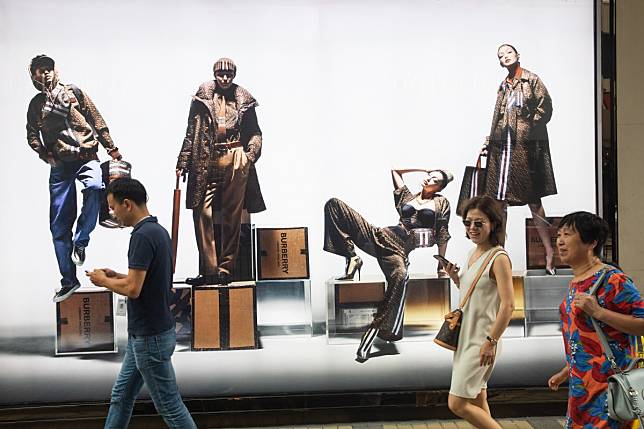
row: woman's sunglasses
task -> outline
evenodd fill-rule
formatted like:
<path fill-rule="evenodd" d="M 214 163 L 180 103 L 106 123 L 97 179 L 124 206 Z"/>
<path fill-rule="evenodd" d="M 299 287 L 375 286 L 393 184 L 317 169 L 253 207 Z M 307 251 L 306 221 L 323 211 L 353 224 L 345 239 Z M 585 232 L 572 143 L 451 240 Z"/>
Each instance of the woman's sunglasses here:
<path fill-rule="evenodd" d="M 465 219 L 467 220 L 463 220 L 463 225 L 467 228 L 468 228 L 472 225 L 473 225 L 477 228 L 482 228 L 485 223 L 486 225 L 486 222 L 477 220 L 478 221 L 473 221 L 469 220 Z"/>

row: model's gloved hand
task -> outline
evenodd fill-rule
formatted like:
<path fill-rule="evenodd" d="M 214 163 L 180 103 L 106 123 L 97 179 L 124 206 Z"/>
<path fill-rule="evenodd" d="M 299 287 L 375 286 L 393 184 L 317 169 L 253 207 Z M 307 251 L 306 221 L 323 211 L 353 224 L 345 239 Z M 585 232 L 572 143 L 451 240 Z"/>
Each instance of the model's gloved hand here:
<path fill-rule="evenodd" d="M 485 142 L 481 148 L 480 152 L 480 156 L 485 157 L 489 156 L 488 155 L 488 148 L 490 140 L 490 136 L 486 136 Z"/>
<path fill-rule="evenodd" d="M 252 163 L 250 164 L 255 164 L 256 160 L 254 154 L 250 151 L 245 151 L 245 152 L 247 159 Z"/>
<path fill-rule="evenodd" d="M 118 148 L 116 148 L 110 152 L 109 153 L 113 160 L 121 160 L 122 158 L 122 156 L 119 151 Z"/>

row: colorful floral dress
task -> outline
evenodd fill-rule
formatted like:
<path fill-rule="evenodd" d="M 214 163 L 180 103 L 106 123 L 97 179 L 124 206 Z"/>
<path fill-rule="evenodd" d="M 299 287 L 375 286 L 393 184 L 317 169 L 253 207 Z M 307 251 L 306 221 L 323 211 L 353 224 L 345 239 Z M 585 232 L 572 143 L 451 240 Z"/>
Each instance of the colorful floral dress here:
<path fill-rule="evenodd" d="M 582 281 L 570 283 L 568 294 L 560 306 L 560 313 L 566 356 L 569 367 L 569 395 L 566 427 L 575 429 L 630 428 L 631 423 L 623 423 L 609 418 L 607 411 L 607 378 L 614 373 L 610 368 L 610 364 L 603 353 L 599 339 L 588 316 L 580 309 L 574 307 L 572 302 L 576 293 L 587 293 L 601 273 L 601 271 Z M 644 317 L 644 304 L 638 290 L 630 278 L 616 268 L 609 267 L 603 285 L 599 287 L 597 295 L 600 306 L 615 312 L 632 315 L 639 318 Z M 607 338 L 617 364 L 624 369 L 630 362 L 634 353 L 635 337 L 621 332 L 602 322 L 598 322 Z"/>

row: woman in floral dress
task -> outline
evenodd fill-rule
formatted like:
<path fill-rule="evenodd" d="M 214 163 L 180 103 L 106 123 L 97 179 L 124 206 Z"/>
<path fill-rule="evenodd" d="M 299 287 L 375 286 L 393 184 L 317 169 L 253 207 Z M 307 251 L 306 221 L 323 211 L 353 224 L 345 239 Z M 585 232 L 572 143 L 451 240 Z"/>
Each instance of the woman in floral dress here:
<path fill-rule="evenodd" d="M 567 363 L 563 369 L 551 377 L 548 384 L 555 391 L 562 382 L 569 379 L 569 394 L 566 427 L 577 429 L 630 428 L 632 424 L 610 419 L 607 410 L 607 378 L 614 373 L 603 351 L 597 334 L 589 317 L 595 318 L 606 336 L 618 366 L 625 369 L 633 357 L 635 338 L 644 334 L 644 303 L 636 286 L 622 271 L 614 267 L 603 264 L 599 258 L 608 233 L 608 226 L 604 220 L 593 214 L 585 212 L 575 212 L 564 217 L 559 225 L 557 247 L 563 262 L 571 266 L 574 277 L 570 284 L 568 294 L 559 308 Z M 605 270 L 606 275 L 595 297 L 587 293 Z"/>

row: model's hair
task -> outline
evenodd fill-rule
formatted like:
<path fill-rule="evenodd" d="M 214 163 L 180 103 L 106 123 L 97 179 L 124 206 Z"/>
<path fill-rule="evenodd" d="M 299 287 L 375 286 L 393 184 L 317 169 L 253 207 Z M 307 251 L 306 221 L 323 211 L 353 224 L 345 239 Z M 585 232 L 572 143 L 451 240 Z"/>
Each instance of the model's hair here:
<path fill-rule="evenodd" d="M 519 55 L 518 51 L 513 45 L 506 43 L 502 44 L 497 48 L 497 55 L 498 53 L 498 52 L 502 47 L 507 46 L 513 49 L 516 54 Z"/>
<path fill-rule="evenodd" d="M 434 172 L 438 172 L 441 176 L 441 186 L 440 190 L 442 191 L 453 179 L 453 175 L 450 173 L 444 170 L 438 169 L 433 169 L 435 170 L 430 170 L 428 171 L 428 175 Z"/>
<path fill-rule="evenodd" d="M 488 196 L 477 196 L 466 201 L 462 217 L 465 220 L 469 211 L 475 209 L 477 209 L 484 213 L 491 222 L 492 226 L 488 241 L 494 246 L 498 245 L 503 246 L 505 242 L 505 229 L 503 211 L 500 203 L 496 200 Z M 466 238 L 470 238 L 466 229 Z"/>
<path fill-rule="evenodd" d="M 558 226 L 558 230 L 564 227 L 568 227 L 578 232 L 582 243 L 589 244 L 596 240 L 596 244 L 593 250 L 594 256 L 601 257 L 603 247 L 610 232 L 609 224 L 603 219 L 595 214 L 583 211 L 579 211 L 568 214 L 563 217 Z"/>
<path fill-rule="evenodd" d="M 447 173 L 442 170 L 432 170 L 427 173 L 430 174 L 434 172 L 438 172 L 441 176 L 441 190 L 444 189 L 448 182 L 448 178 Z"/>
<path fill-rule="evenodd" d="M 138 180 L 130 178 L 120 178 L 113 181 L 111 181 L 107 188 L 106 193 L 111 194 L 116 201 L 120 203 L 127 199 L 139 206 L 144 205 L 147 201 L 147 193 L 143 185 Z"/>
<path fill-rule="evenodd" d="M 236 69 L 237 67 L 233 60 L 228 58 L 220 58 L 214 63 L 213 68 L 213 75 L 219 71 L 228 71 L 232 72 L 233 76 L 236 75 Z"/>
<path fill-rule="evenodd" d="M 55 61 L 50 57 L 44 54 L 40 54 L 31 59 L 29 67 L 31 75 L 34 75 L 38 67 L 49 67 L 52 71 L 55 67 Z"/>

